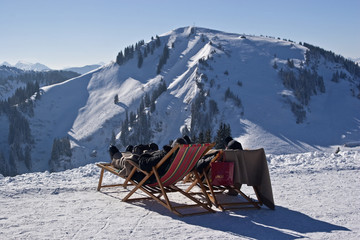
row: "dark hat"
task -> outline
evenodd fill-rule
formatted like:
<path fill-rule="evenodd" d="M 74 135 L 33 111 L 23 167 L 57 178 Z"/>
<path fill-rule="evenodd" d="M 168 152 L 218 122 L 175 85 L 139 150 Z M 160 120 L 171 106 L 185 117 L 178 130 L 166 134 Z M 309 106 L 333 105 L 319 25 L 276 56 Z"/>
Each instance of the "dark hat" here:
<path fill-rule="evenodd" d="M 160 150 L 159 149 L 158 145 L 154 143 L 150 143 L 149 146 L 149 150 L 154 151 Z"/>
<path fill-rule="evenodd" d="M 225 138 L 224 143 L 226 147 L 230 141 L 234 139 L 233 138 L 229 136 Z"/>
<path fill-rule="evenodd" d="M 111 144 L 108 150 L 111 158 L 113 158 L 114 154 L 120 151 L 118 149 L 116 146 L 112 145 Z"/>
<path fill-rule="evenodd" d="M 140 144 L 135 146 L 134 147 L 132 152 L 135 154 L 141 155 L 143 153 L 144 149 L 144 145 Z"/>
<path fill-rule="evenodd" d="M 132 152 L 133 150 L 133 146 L 131 145 L 129 145 L 127 146 L 125 151 L 128 152 Z"/>
<path fill-rule="evenodd" d="M 186 144 L 191 144 L 192 142 L 189 136 L 188 135 L 184 135 L 186 136 L 183 136 L 183 139 L 188 143 Z"/>
<path fill-rule="evenodd" d="M 228 149 L 238 149 L 243 150 L 241 143 L 239 143 L 239 142 L 235 140 L 232 140 L 228 143 L 227 148 Z"/>

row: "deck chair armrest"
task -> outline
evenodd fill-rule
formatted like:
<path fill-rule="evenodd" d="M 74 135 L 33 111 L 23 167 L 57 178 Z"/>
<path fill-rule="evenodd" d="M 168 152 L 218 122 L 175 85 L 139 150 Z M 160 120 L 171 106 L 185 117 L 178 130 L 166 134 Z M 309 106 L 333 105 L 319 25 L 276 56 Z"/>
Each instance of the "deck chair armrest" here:
<path fill-rule="evenodd" d="M 113 173 L 114 174 L 118 175 L 120 170 L 112 166 L 111 163 L 97 163 L 96 165 L 101 168 Z"/>
<path fill-rule="evenodd" d="M 103 166 L 110 166 L 111 164 L 112 163 L 102 162 L 100 163 L 96 163 L 96 165 L 100 167 Z"/>

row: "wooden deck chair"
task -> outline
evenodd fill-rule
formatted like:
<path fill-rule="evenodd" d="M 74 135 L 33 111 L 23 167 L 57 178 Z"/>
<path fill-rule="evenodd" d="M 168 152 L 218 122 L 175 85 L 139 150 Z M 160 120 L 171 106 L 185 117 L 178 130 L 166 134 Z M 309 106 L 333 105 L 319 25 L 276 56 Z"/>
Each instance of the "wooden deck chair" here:
<path fill-rule="evenodd" d="M 149 173 L 141 170 L 138 165 L 130 161 L 134 167 L 132 171 L 123 184 L 113 185 L 102 185 L 102 181 L 103 169 L 107 169 L 103 167 L 100 176 L 98 188 L 99 191 L 102 187 L 113 186 L 120 186 L 127 187 L 129 182 L 135 187 L 121 200 L 124 201 L 133 201 L 143 199 L 153 199 L 179 216 L 184 216 L 214 212 L 209 205 L 210 200 L 207 197 L 204 186 L 201 183 L 200 186 L 203 191 L 203 197 L 205 197 L 206 202 L 201 201 L 193 196 L 187 193 L 176 185 L 177 183 L 182 182 L 183 178 L 193 171 L 195 177 L 198 178 L 199 174 L 193 170 L 197 162 L 209 149 L 213 148 L 214 144 L 192 144 L 188 145 L 177 145 L 163 157 L 157 165 L 153 167 Z M 180 203 L 171 202 L 169 198 L 170 193 L 174 193 L 174 192 L 182 194 L 186 199 L 186 203 Z M 165 174 L 163 176 L 159 176 L 158 169 L 172 156 L 173 160 Z M 131 179 L 133 175 L 137 171 L 141 171 L 146 175 L 139 183 Z M 147 194 L 150 197 L 131 198 L 135 192 L 139 191 L 139 190 Z M 147 180 L 154 175 L 157 181 L 150 184 L 146 184 Z M 184 212 L 184 209 L 194 209 L 190 212 Z M 191 204 L 187 203 L 191 200 Z"/>
<path fill-rule="evenodd" d="M 213 205 L 218 208 L 222 211 L 234 209 L 239 209 L 252 208 L 259 209 L 262 204 L 259 200 L 258 193 L 256 187 L 253 187 L 257 199 L 255 200 L 246 195 L 243 191 L 240 190 L 240 186 L 235 187 L 234 185 L 226 186 L 216 186 L 212 185 L 210 174 L 211 166 L 212 163 L 217 161 L 223 157 L 223 151 L 219 151 L 219 153 L 213 158 L 208 166 L 203 169 L 202 173 L 199 173 L 199 178 L 195 179 L 193 182 L 186 190 L 189 194 L 197 194 L 200 192 L 190 192 L 196 185 L 199 185 L 201 179 L 202 183 L 209 198 Z M 232 191 L 238 193 L 240 196 L 232 196 L 225 193 L 226 190 Z"/>

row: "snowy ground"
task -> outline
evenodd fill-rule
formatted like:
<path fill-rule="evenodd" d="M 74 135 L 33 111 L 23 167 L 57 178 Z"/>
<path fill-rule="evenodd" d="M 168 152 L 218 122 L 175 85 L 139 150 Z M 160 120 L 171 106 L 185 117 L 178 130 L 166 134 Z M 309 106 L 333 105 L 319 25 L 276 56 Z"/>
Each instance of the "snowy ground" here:
<path fill-rule="evenodd" d="M 153 201 L 146 201 L 138 203 L 123 203 L 118 199 L 124 194 L 120 188 L 105 189 L 102 193 L 96 191 L 99 169 L 94 164 L 58 173 L 32 173 L 10 177 L 0 177 L 0 239 L 294 239 L 299 238 L 322 239 L 360 239 L 360 148 L 350 148 L 337 154 L 326 152 L 313 152 L 289 155 L 267 155 L 276 207 L 275 212 L 264 207 L 259 210 L 242 210 L 180 218 Z M 118 179 L 113 175 L 106 175 L 104 181 L 110 182 Z"/>

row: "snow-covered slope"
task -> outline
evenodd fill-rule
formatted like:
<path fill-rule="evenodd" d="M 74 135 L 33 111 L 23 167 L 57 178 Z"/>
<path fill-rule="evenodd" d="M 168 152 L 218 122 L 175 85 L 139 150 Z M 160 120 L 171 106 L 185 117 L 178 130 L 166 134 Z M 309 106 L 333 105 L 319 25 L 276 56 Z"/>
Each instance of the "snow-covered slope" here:
<path fill-rule="evenodd" d="M 219 112 L 210 118 L 202 118 L 203 125 L 209 126 L 214 137 L 221 121 L 230 125 L 233 137 L 240 141 L 245 148 L 265 148 L 265 152 L 279 154 L 305 152 L 320 149 L 329 149 L 333 150 L 332 146 L 360 140 L 360 101 L 356 96 L 360 90 L 355 87 L 359 84 L 358 76 L 337 82 L 331 81 L 332 74 L 340 69 L 348 73 L 337 64 L 320 57 L 317 64 L 317 73 L 323 77 L 326 91 L 312 96 L 308 105 L 305 105 L 306 117 L 303 123 L 298 124 L 289 104 L 290 100 L 296 102 L 293 90 L 286 88 L 279 76 L 280 69 L 287 69 L 287 59 L 293 60 L 295 67 L 300 69 L 306 60 L 305 54 L 308 49 L 303 45 L 271 38 L 226 33 L 209 29 L 185 27 L 180 28 L 160 36 L 161 46 L 155 49 L 153 53 L 144 58 L 142 66 L 138 69 L 138 58 L 134 57 L 120 66 L 116 62 L 60 84 L 44 87 L 42 97 L 35 104 L 34 117 L 29 119 L 35 141 L 32 151 L 33 171 L 47 170 L 54 138 L 70 137 L 72 149 L 72 166 L 77 167 L 89 163 L 108 159 L 107 149 L 113 133 L 119 137 L 121 130 L 121 123 L 125 118 L 125 113 L 136 112 L 142 99 L 146 93 L 151 94 L 164 79 L 167 89 L 156 101 L 156 109 L 151 115 L 152 141 L 161 146 L 182 135 L 185 129 L 190 130 L 192 118 L 191 109 L 195 99 L 202 95 L 206 102 L 199 111 L 199 115 L 208 112 L 210 100 L 215 102 Z M 159 75 L 155 73 L 165 45 L 169 47 L 169 56 Z M 235 97 L 226 99 L 226 93 L 229 89 Z M 117 94 L 119 102 L 115 105 L 114 98 Z M 119 138 L 117 144 L 121 146 Z M 275 61 L 278 67 L 274 68 Z"/>
<path fill-rule="evenodd" d="M 285 155 L 267 155 L 275 204 L 275 212 L 263 206 L 260 210 L 237 210 L 182 218 L 178 217 L 156 202 L 150 200 L 127 203 L 120 200 L 127 193 L 121 188 L 104 189 L 101 193 L 96 191 L 100 170 L 94 163 L 78 168 L 57 173 L 41 172 L 24 174 L 13 177 L 0 177 L 0 202 L 1 206 L 0 225 L 0 239 L 277 239 L 347 239 L 355 240 L 360 238 L 360 177 L 360 154 L 359 149 L 345 149 L 338 154 L 319 152 Z M 119 177 L 105 173 L 104 184 L 119 183 Z M 244 185 L 242 189 L 251 197 L 255 197 L 250 188 Z"/>

